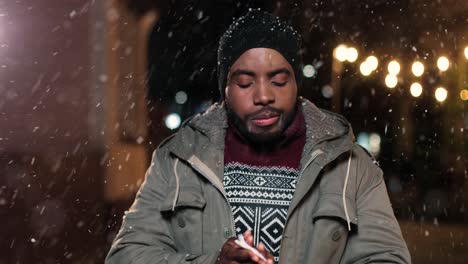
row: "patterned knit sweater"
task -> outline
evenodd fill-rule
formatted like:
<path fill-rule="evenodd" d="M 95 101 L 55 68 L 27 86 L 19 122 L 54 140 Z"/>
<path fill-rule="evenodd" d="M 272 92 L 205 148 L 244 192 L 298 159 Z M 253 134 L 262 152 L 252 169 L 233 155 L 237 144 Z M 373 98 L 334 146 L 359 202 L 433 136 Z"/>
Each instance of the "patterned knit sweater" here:
<path fill-rule="evenodd" d="M 230 123 L 226 135 L 224 177 L 224 185 L 233 215 L 237 234 L 241 234 L 247 230 L 252 230 L 256 246 L 260 241 L 266 246 L 267 250 L 273 254 L 275 263 L 278 263 L 281 240 L 289 206 L 293 196 L 298 178 L 301 154 L 305 143 L 305 124 L 302 110 L 299 109 L 293 121 L 285 131 L 282 138 L 274 148 L 267 151 L 256 149 L 245 141 L 235 128 Z"/>

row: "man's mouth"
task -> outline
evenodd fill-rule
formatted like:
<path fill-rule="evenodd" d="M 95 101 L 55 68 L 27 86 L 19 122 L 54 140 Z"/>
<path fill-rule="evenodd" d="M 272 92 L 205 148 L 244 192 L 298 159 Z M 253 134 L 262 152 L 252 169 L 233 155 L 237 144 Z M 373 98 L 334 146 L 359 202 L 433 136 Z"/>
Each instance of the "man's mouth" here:
<path fill-rule="evenodd" d="M 269 126 L 275 123 L 279 120 L 279 114 L 275 113 L 267 113 L 259 115 L 258 116 L 253 118 L 252 121 L 256 126 L 261 126 L 261 127 L 265 126 Z"/>

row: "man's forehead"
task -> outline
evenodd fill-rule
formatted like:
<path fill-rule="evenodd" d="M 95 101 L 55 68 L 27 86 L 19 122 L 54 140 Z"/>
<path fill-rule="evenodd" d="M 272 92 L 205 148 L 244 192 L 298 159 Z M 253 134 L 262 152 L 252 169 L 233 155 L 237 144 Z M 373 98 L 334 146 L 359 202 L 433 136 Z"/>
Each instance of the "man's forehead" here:
<path fill-rule="evenodd" d="M 282 68 L 290 69 L 291 71 L 292 67 L 286 59 L 277 51 L 272 49 L 264 48 L 255 48 L 246 51 L 236 60 L 230 69 L 230 72 L 241 70 L 250 71 L 254 71 L 259 69 L 259 67 L 271 70 Z"/>

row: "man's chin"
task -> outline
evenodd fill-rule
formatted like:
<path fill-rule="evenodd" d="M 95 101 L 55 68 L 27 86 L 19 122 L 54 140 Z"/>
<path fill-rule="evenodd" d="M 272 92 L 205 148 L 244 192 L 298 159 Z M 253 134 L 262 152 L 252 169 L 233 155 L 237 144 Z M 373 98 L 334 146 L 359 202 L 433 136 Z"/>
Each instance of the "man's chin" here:
<path fill-rule="evenodd" d="M 279 142 L 281 138 L 281 132 L 269 132 L 267 133 L 249 133 L 246 135 L 249 140 L 250 141 L 255 144 L 261 145 L 270 144 L 274 144 Z"/>

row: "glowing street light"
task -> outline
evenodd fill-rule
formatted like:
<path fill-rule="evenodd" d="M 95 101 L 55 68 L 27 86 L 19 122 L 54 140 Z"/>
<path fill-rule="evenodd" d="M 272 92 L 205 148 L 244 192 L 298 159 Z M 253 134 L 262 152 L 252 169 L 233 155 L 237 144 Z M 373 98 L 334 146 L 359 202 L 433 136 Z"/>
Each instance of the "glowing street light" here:
<path fill-rule="evenodd" d="M 366 61 L 365 61 L 360 64 L 360 71 L 363 76 L 369 76 L 372 72 L 373 71 L 368 62 Z"/>
<path fill-rule="evenodd" d="M 397 83 L 398 85 L 398 80 L 396 76 L 392 74 L 388 74 L 385 79 L 385 83 L 387 87 L 391 89 L 396 87 Z"/>
<path fill-rule="evenodd" d="M 338 46 L 337 46 L 334 51 L 334 56 L 338 61 L 343 62 L 346 60 L 347 60 L 348 48 L 346 45 L 342 44 Z"/>
<path fill-rule="evenodd" d="M 346 60 L 351 63 L 356 61 L 358 57 L 358 52 L 356 48 L 352 47 L 351 47 L 347 49 L 346 54 Z"/>
<path fill-rule="evenodd" d="M 419 97 L 422 93 L 422 89 L 423 91 L 422 85 L 416 82 L 414 83 L 410 86 L 410 91 L 413 97 Z"/>
<path fill-rule="evenodd" d="M 412 72 L 416 77 L 420 77 L 424 72 L 424 65 L 419 61 L 415 61 L 412 65 Z"/>
<path fill-rule="evenodd" d="M 399 63 L 395 60 L 392 60 L 388 65 L 388 69 L 389 73 L 393 75 L 397 75 L 400 71 L 401 68 Z"/>
<path fill-rule="evenodd" d="M 435 93 L 435 97 L 437 101 L 442 102 L 446 100 L 448 93 L 446 89 L 442 87 L 440 87 L 436 89 Z"/>
<path fill-rule="evenodd" d="M 372 56 L 369 56 L 366 60 L 366 61 L 368 64 L 372 71 L 377 69 L 378 65 L 378 59 L 376 57 L 371 55 Z"/>
<path fill-rule="evenodd" d="M 437 67 L 438 67 L 440 71 L 445 71 L 449 68 L 450 64 L 450 63 L 447 57 L 443 56 L 441 56 L 437 61 Z"/>

